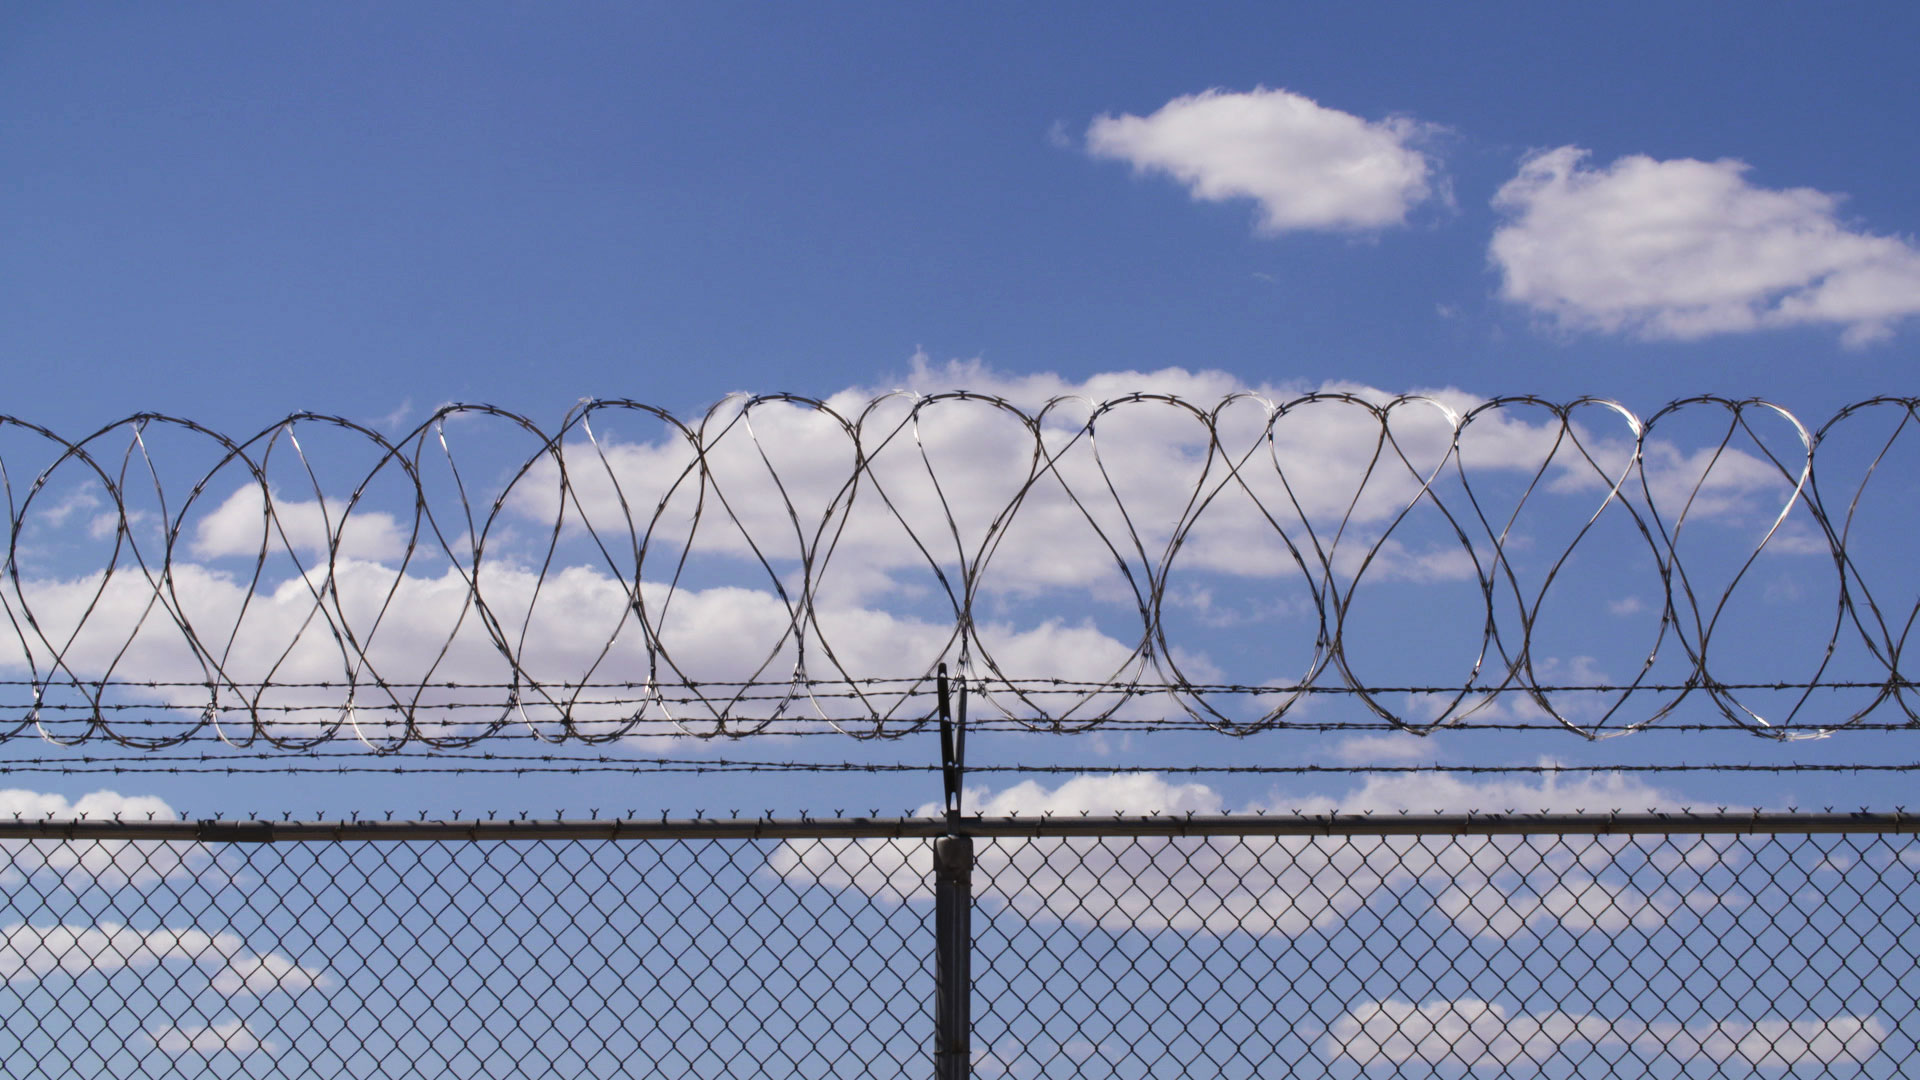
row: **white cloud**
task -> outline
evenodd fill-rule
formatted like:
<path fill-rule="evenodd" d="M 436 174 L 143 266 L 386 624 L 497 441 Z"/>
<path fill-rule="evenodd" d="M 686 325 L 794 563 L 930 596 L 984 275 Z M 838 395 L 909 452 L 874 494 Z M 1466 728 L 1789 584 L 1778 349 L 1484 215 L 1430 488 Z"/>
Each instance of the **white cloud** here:
<path fill-rule="evenodd" d="M 919 356 L 902 390 L 924 396 L 964 387 L 973 397 L 922 404 L 901 395 L 866 409 L 877 390 L 857 387 L 827 401 L 854 429 L 803 405 L 759 403 L 744 417 L 724 408 L 708 426 L 698 460 L 711 484 L 697 536 L 691 511 L 700 492 L 694 448 L 678 437 L 645 443 L 573 439 L 533 466 L 505 504 L 527 521 L 550 525 L 562 511 L 561 467 L 564 461 L 566 520 L 625 543 L 631 520 L 655 545 L 649 565 L 667 565 L 662 549 L 689 543 L 702 552 L 768 560 L 778 569 L 815 560 L 821 586 L 857 597 L 904 588 L 936 589 L 931 569 L 974 566 L 987 593 L 1100 588 L 1115 602 L 1128 597 L 1116 564 L 1125 562 L 1139 586 L 1166 561 L 1176 532 L 1179 570 L 1247 577 L 1351 577 L 1379 544 L 1367 573 L 1373 580 L 1452 581 L 1472 576 L 1472 561 L 1458 544 L 1382 538 L 1382 531 L 1416 499 L 1425 478 L 1449 459 L 1459 414 L 1481 399 L 1459 391 L 1439 391 L 1379 413 L 1396 395 L 1357 384 L 1327 384 L 1328 400 L 1301 403 L 1302 387 L 1247 386 L 1224 372 L 1174 369 L 1106 373 L 1075 382 L 1051 375 L 1008 376 L 972 362 L 932 366 Z M 1475 469 L 1532 469 L 1553 452 L 1558 426 L 1494 412 L 1480 415 L 1461 437 Z M 1228 401 L 1214 416 L 1139 394 L 1174 396 L 1205 408 Z M 847 487 L 856 455 L 866 465 L 857 488 Z M 1384 426 L 1407 460 L 1381 447 Z M 1105 403 L 1092 433 L 1084 430 L 1096 403 Z M 1300 546 L 1304 569 L 1286 546 L 1288 537 Z M 1304 533 L 1308 523 L 1319 533 L 1323 552 Z M 1026 411 L 1023 417 L 1000 407 L 994 398 Z"/>
<path fill-rule="evenodd" d="M 1695 339 L 1715 334 L 1808 324 L 1840 325 L 1845 342 L 1859 344 L 1886 338 L 1898 321 L 1920 313 L 1920 250 L 1907 240 L 1850 230 L 1837 216 L 1839 197 L 1807 188 L 1767 189 L 1748 183 L 1745 163 L 1627 156 L 1602 169 L 1586 166 L 1587 151 L 1568 146 L 1532 155 L 1498 192 L 1493 203 L 1508 219 L 1493 235 L 1489 256 L 1503 276 L 1502 296 L 1555 319 L 1565 329 L 1631 333 L 1650 338 Z"/>
<path fill-rule="evenodd" d="M 209 857 L 198 843 L 166 841 L 77 840 L 52 844 L 21 840 L 5 840 L 0 843 L 8 868 L 0 874 L 0 885 L 16 882 L 21 875 L 45 871 L 62 877 L 74 884 L 89 882 L 107 890 L 129 885 L 137 888 L 168 877 L 189 874 Z M 62 795 L 17 789 L 0 789 L 0 818 L 43 819 L 89 818 L 95 820 L 174 820 L 174 811 L 166 802 L 154 796 L 125 796 L 104 789 L 71 801 Z"/>
<path fill-rule="evenodd" d="M 637 595 L 651 622 L 651 638 L 636 616 L 633 583 L 583 566 L 541 575 L 508 565 L 486 564 L 480 586 L 513 663 L 472 608 L 472 589 L 456 568 L 428 578 L 369 562 L 341 560 L 262 592 L 188 563 L 173 568 L 171 596 L 204 645 L 220 651 L 225 677 L 245 685 L 269 679 L 285 684 L 359 682 L 355 711 L 324 709 L 288 714 L 274 709 L 341 703 L 339 688 L 288 686 L 265 695 L 261 714 L 278 736 L 312 735 L 322 723 L 356 723 L 371 741 L 398 736 L 396 708 L 413 707 L 430 734 L 451 719 L 491 722 L 499 712 L 441 712 L 435 707 L 461 694 L 444 683 L 499 685 L 519 676 L 554 688 L 552 701 L 530 687 L 508 720 L 552 721 L 570 686 L 585 681 L 632 678 L 650 671 L 649 641 L 657 653 L 660 678 L 669 685 L 787 679 L 795 669 L 794 613 L 775 592 L 728 586 L 697 589 L 648 584 Z M 69 669 L 89 673 L 117 662 L 120 673 L 199 670 L 199 663 L 170 621 L 139 619 L 154 594 L 144 578 L 122 572 L 102 587 L 99 575 L 63 582 L 31 582 L 23 591 L 44 628 L 85 623 L 64 653 Z M 859 606 L 823 604 L 803 629 L 809 649 L 808 675 L 821 678 L 929 673 L 950 648 L 953 625 Z M 976 638 L 1004 658 L 1010 675 L 1102 682 L 1134 670 L 1133 649 L 1085 622 L 1050 620 L 1035 626 L 983 621 Z M 717 687 L 698 700 L 649 705 L 648 720 L 765 716 L 778 701 L 737 702 Z M 605 732 L 634 713 L 634 690 L 618 687 L 572 699 L 572 714 L 583 732 Z M 180 723 L 197 723 L 208 691 L 190 684 L 149 691 L 182 711 Z M 245 699 L 227 689 L 219 722 L 245 730 Z M 909 687 L 871 689 L 869 701 L 883 713 L 899 704 Z M 35 816 L 68 812 L 56 797 L 31 797 L 18 808 Z M 362 652 L 343 654 L 333 627 L 350 628 Z M 389 694 L 373 684 L 376 675 L 402 688 L 432 681 L 437 687 Z M 0 667 L 19 667 L 25 658 L 0 639 Z M 34 649 L 41 671 L 49 666 L 43 647 Z M 1107 707 L 1096 697 L 1078 710 Z M 127 647 L 128 626 L 142 627 Z"/>
<path fill-rule="evenodd" d="M 1379 1062 L 1463 1065 L 1470 1068 L 1483 1065 L 1543 1062 L 1575 1038 L 1598 1044 L 1611 1038 L 1612 1028 L 1604 1021 L 1562 1013 L 1510 1016 L 1502 1006 L 1467 998 L 1453 1001 L 1437 1001 L 1421 1007 L 1395 1000 L 1361 1003 L 1333 1023 L 1321 1051 L 1332 1059 L 1346 1058 L 1364 1066 Z"/>
<path fill-rule="evenodd" d="M 287 957 L 274 953 L 259 954 L 239 953 L 229 957 L 225 966 L 216 973 L 210 984 L 214 992 L 227 996 L 246 994 L 260 997 L 274 992 L 296 994 L 311 989 L 324 989 L 331 984 L 331 979 L 319 970 L 305 967 Z"/>
<path fill-rule="evenodd" d="M 144 1033 L 158 1051 L 172 1055 L 194 1054 L 209 1055 L 225 1052 L 243 1056 L 256 1052 L 274 1053 L 280 1049 L 278 1044 L 260 1037 L 240 1018 L 201 1026 L 162 1028 Z"/>
<path fill-rule="evenodd" d="M 1430 197 L 1435 163 L 1415 147 L 1429 129 L 1401 116 L 1372 122 L 1285 90 L 1258 88 L 1241 93 L 1216 90 L 1175 98 L 1147 117 L 1100 115 L 1087 129 L 1087 148 L 1094 156 L 1129 161 L 1137 170 L 1163 172 L 1186 184 L 1195 199 L 1211 202 L 1250 197 L 1259 204 L 1259 231 L 1272 234 L 1295 230 L 1368 230 L 1403 224 L 1409 211 Z"/>
<path fill-rule="evenodd" d="M 1472 997 L 1418 1004 L 1394 999 L 1358 1003 L 1332 1024 L 1320 1048 L 1324 1056 L 1365 1066 L 1382 1063 L 1464 1067 L 1539 1066 L 1554 1058 L 1577 1058 L 1597 1048 L 1628 1049 L 1645 1063 L 1657 1059 L 1782 1068 L 1805 1064 L 1858 1063 L 1873 1055 L 1891 1032 L 1878 1016 L 1850 1016 L 1790 1021 L 1782 1018 L 1685 1024 L 1554 1011 L 1531 1015 Z"/>
<path fill-rule="evenodd" d="M 1714 905 L 1716 896 L 1708 891 L 1685 895 L 1666 887 L 1650 895 L 1629 885 L 1578 874 L 1561 874 L 1538 892 L 1479 884 L 1471 890 L 1452 885 L 1437 898 L 1434 905 L 1452 920 L 1456 928 L 1467 935 L 1512 938 L 1528 926 L 1538 931 L 1557 926 L 1575 934 L 1598 930 L 1611 935 L 1632 927 L 1651 932 L 1667 924 L 1669 917 L 1684 906 L 1698 910 Z"/>
<path fill-rule="evenodd" d="M 20 923 L 0 927 L 0 981 L 38 979 L 57 971 L 74 977 L 90 972 L 110 974 L 122 970 L 145 970 L 173 960 L 211 969 L 210 986 L 217 994 L 262 996 L 276 992 L 295 994 L 330 985 L 331 980 L 323 973 L 275 953 L 250 953 L 241 937 L 228 933 L 210 934 L 196 928 L 136 930 L 121 924 L 105 922 L 95 925 L 69 925 L 38 926 Z"/>
<path fill-rule="evenodd" d="M 1029 916 L 1044 914 L 1071 924 L 1130 930 L 1294 935 L 1337 922 L 1378 898 L 1422 883 L 1431 894 L 1468 887 L 1501 896 L 1522 892 L 1532 874 L 1564 879 L 1582 858 L 1603 864 L 1621 844 L 1616 838 L 1578 839 L 1548 851 L 1529 845 L 1523 838 L 1463 837 L 1443 846 L 1405 837 L 1314 837 L 1150 838 L 1132 840 L 1054 839 L 976 845 L 980 894 Z M 1673 796 L 1620 776 L 1591 777 L 1574 783 L 1499 781 L 1472 783 L 1446 776 L 1425 774 L 1374 778 L 1339 797 L 1271 798 L 1265 809 L 1277 814 L 1452 809 L 1566 810 L 1673 805 Z M 1222 798 L 1204 784 L 1173 784 L 1150 772 L 1074 777 L 1051 790 L 1029 780 L 997 793 L 969 791 L 966 802 L 984 816 L 1183 815 L 1221 813 Z M 771 869 L 789 879 L 901 901 L 926 898 L 931 864 L 930 847 L 922 840 L 832 840 L 786 842 L 770 856 Z M 1580 897 L 1563 906 L 1558 895 L 1542 899 L 1538 918 L 1563 918 L 1575 934 L 1611 923 Z M 1469 933 L 1488 933 L 1488 918 L 1459 903 Z M 917 811 L 923 817 L 938 813 L 930 804 Z"/>
<path fill-rule="evenodd" d="M 339 689 L 285 684 L 354 682 L 353 708 L 310 709 L 302 721 L 354 725 L 378 743 L 404 709 L 432 725 L 452 683 L 560 686 L 556 700 L 529 686 L 514 705 L 462 713 L 469 721 L 548 722 L 564 707 L 583 724 L 618 723 L 635 713 L 633 690 L 572 696 L 582 681 L 785 682 L 804 658 L 807 678 L 914 677 L 969 648 L 977 671 L 1008 677 L 1148 682 L 1220 669 L 1203 651 L 1220 624 L 1271 616 L 1285 634 L 1367 586 L 1450 591 L 1456 605 L 1477 574 L 1495 574 L 1490 538 L 1465 499 L 1464 476 L 1510 488 L 1549 459 L 1541 519 L 1592 502 L 1632 460 L 1639 424 L 1620 416 L 1621 431 L 1579 432 L 1598 466 L 1568 448 L 1561 420 L 1520 407 L 1473 412 L 1480 398 L 1452 388 L 1404 398 L 1361 384 L 1250 387 L 1220 371 L 1109 372 L 1079 380 L 916 359 L 900 395 L 853 387 L 825 401 L 833 413 L 783 401 L 730 402 L 699 422 L 699 448 L 649 414 L 603 409 L 524 469 L 504 467 L 502 490 L 468 488 L 468 505 L 501 507 L 483 547 L 451 538 L 445 559 L 400 561 L 413 513 L 445 526 L 464 517 L 440 487 L 424 485 L 425 512 L 413 507 L 410 488 L 382 489 L 343 517 L 344 499 L 277 500 L 270 534 L 260 487 L 244 484 L 186 526 L 177 548 L 119 564 L 107 580 L 73 543 L 64 578 L 40 571 L 0 582 L 13 635 L 0 636 L 0 669 L 32 668 L 43 681 L 42 720 L 84 718 L 96 703 L 84 681 L 112 670 L 119 702 L 173 704 L 181 724 L 196 724 L 209 694 L 193 685 L 146 691 L 124 683 L 276 682 L 262 709 L 341 705 Z M 1748 513 L 1788 490 L 1775 468 L 1751 454 L 1647 441 L 1642 449 L 1653 502 L 1667 518 Z M 764 715 L 781 702 L 650 703 L 647 721 Z M 82 527 L 77 512 L 55 508 L 24 523 L 53 542 Z M 257 556 L 265 538 L 280 556 L 257 582 L 224 558 Z M 245 725 L 248 703 L 226 686 L 213 719 Z M 898 693 L 836 711 L 888 714 L 913 688 Z M 1113 701 L 1094 697 L 1074 705 L 1071 719 L 1099 716 Z M 1156 593 L 1166 640 L 1148 636 Z M 1275 674 L 1267 668 L 1219 680 L 1260 683 Z M 1140 700 L 1126 707 L 1163 712 L 1169 702 Z M 1348 658 L 1360 655 L 1362 630 L 1344 642 Z M 1011 701 L 1008 710 L 1032 716 L 1040 703 Z M 1644 504 L 1630 478 L 1620 501 Z M 1527 543 L 1525 519 L 1508 552 Z M 295 575 L 287 552 L 309 556 Z M 788 716 L 816 711 L 795 699 Z"/>
<path fill-rule="evenodd" d="M 378 560 L 396 559 L 407 549 L 407 533 L 392 514 L 358 505 L 349 515 L 343 502 L 332 500 L 303 501 L 272 495 L 272 518 L 267 515 L 267 500 L 258 484 L 244 484 L 197 522 L 190 551 L 199 559 L 228 556 L 255 557 L 287 550 L 322 559 L 331 553 L 339 557 Z"/>
<path fill-rule="evenodd" d="M 1409 733 L 1388 733 L 1390 734 L 1355 736 L 1343 739 L 1333 749 L 1333 758 L 1347 765 L 1398 763 L 1416 761 L 1431 761 L 1439 756 L 1438 747 L 1432 740 Z"/>

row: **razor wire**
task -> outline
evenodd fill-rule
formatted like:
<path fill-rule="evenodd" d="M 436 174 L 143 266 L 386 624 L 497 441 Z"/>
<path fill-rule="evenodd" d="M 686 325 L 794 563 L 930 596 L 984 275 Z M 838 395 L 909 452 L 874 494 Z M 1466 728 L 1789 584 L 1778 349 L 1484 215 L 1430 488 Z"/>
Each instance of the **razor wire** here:
<path fill-rule="evenodd" d="M 184 418 L 141 413 L 74 439 L 22 418 L 0 417 L 0 481 L 9 515 L 0 643 L 0 737 L 160 749 L 199 739 L 293 751 L 351 738 L 376 751 L 464 749 L 506 735 L 587 746 L 649 736 L 714 738 L 827 731 L 865 738 L 904 737 L 931 723 L 936 669 L 949 662 L 974 693 L 977 724 L 1063 733 L 1129 725 L 1251 732 L 1335 724 L 1305 707 L 1329 697 L 1358 704 L 1372 723 L 1421 734 L 1488 722 L 1602 738 L 1658 725 L 1691 698 L 1719 725 L 1782 739 L 1920 722 L 1902 655 L 1920 604 L 1896 579 L 1904 561 L 1861 541 L 1863 519 L 1912 506 L 1915 397 L 1850 404 L 1815 429 L 1774 403 L 1704 396 L 1671 403 L 1644 420 L 1617 401 L 1314 392 L 1287 399 L 1240 393 L 1208 406 L 1167 394 L 1056 398 L 1029 408 L 990 394 L 962 392 L 822 400 L 791 395 L 733 396 L 692 420 L 635 400 L 585 400 L 552 429 L 497 406 L 449 404 L 400 437 L 340 417 L 298 412 L 250 436 L 230 436 Z M 1613 679 L 1569 678 L 1540 644 L 1546 617 L 1595 552 L 1631 548 L 1652 599 L 1639 670 Z M 1311 636 L 1303 655 L 1273 656 L 1258 680 L 1222 681 L 1201 670 L 1179 583 L 1194 566 L 1277 593 L 1290 588 Z M 1367 590 L 1425 575 L 1470 587 L 1465 677 L 1427 683 L 1368 675 L 1396 643 L 1355 629 Z M 1793 679 L 1740 677 L 1736 600 L 1757 591 L 1762 555 L 1791 548 L 1833 592 Z M 1072 670 L 1029 675 L 1011 660 L 997 605 L 1089 586 L 1101 574 L 1103 616 L 1124 613 L 1118 649 Z M 700 634 L 729 603 L 764 634 L 714 653 Z M 860 606 L 865 591 L 908 595 L 918 621 Z M 1729 520 L 1750 526 L 1740 542 L 1710 546 L 1692 538 Z M 920 655 L 875 666 L 890 635 L 919 642 Z M 1415 520 L 1447 543 L 1424 553 L 1405 546 Z M 1560 547 L 1540 552 L 1534 526 L 1557 513 Z M 852 647 L 849 626 L 892 618 Z M 1583 713 L 1566 705 L 1573 692 L 1605 699 Z M 1696 447 L 1665 436 L 1705 427 Z M 1578 512 L 1537 510 L 1571 497 Z"/>

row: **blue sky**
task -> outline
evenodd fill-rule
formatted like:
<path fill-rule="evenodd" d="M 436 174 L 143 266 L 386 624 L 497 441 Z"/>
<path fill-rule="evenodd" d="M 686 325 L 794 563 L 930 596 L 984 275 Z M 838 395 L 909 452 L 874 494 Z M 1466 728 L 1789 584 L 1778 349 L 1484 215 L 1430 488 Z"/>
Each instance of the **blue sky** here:
<path fill-rule="evenodd" d="M 1327 385 L 1620 399 L 1644 416 L 1681 395 L 1767 396 L 1816 425 L 1847 401 L 1911 391 L 1920 273 L 1909 49 L 1920 16 L 1897 4 L 1832 14 L 1796 5 L 1611 7 L 1584 13 L 1522 5 L 1163 9 L 1017 5 L 800 8 L 436 6 L 18 8 L 0 16 L 0 334 L 12 414 L 75 436 L 135 411 L 163 411 L 249 435 L 295 408 L 331 413 L 401 435 L 446 401 L 493 401 L 554 427 L 582 397 L 634 397 L 691 417 L 734 390 L 860 395 L 899 386 L 1115 387 L 1170 367 L 1219 375 L 1135 380 L 1205 396 L 1236 385 L 1296 392 Z M 328 808 L 377 798 L 439 809 L 476 797 L 455 781 L 307 785 Z M 235 810 L 285 802 L 275 784 L 157 781 L 152 790 L 197 808 Z M 583 790 L 605 802 L 688 808 L 698 783 L 666 781 L 642 796 L 617 777 Z M 1050 617 L 1109 619 L 1096 602 L 1026 594 L 1007 618 L 1028 628 Z M 529 781 L 485 791 L 488 803 L 582 805 L 582 787 Z M 1785 802 L 1781 782 L 1700 781 L 1704 799 Z M 1232 762 L 1247 744 L 1191 740 L 1163 756 Z M 1244 638 L 1214 645 L 1223 673 L 1259 675 Z M 817 808 L 838 786 L 797 780 L 771 801 Z M 876 786 L 888 808 L 925 802 L 917 779 Z M 1270 797 L 1263 780 L 1222 786 L 1234 806 Z M 1562 656 L 1636 648 L 1598 631 Z M 41 785 L 77 798 L 83 777 Z"/>
<path fill-rule="evenodd" d="M 1208 407 L 1241 388 L 1278 400 L 1329 387 L 1371 402 L 1423 390 L 1457 413 L 1494 394 L 1616 398 L 1643 418 L 1688 394 L 1768 398 L 1816 427 L 1848 401 L 1913 393 L 1920 259 L 1913 4 L 844 5 L 216 4 L 12 5 L 0 10 L 0 412 L 77 439 L 134 412 L 168 412 L 244 438 L 298 409 L 337 415 L 400 438 L 449 402 L 494 402 L 556 432 L 582 398 L 636 398 L 692 420 L 735 391 L 811 394 L 850 414 L 888 389 L 993 391 L 1036 413 L 1050 394 L 1176 393 Z M 1873 678 L 1913 620 L 1920 443 L 1902 429 L 1849 524 L 1856 597 L 1872 594 L 1886 623 L 1836 621 L 1837 572 L 1803 500 L 1781 519 L 1796 432 L 1777 415 L 1732 432 L 1717 406 L 1664 416 L 1642 441 L 1637 483 L 1581 532 L 1635 441 L 1621 417 L 1590 407 L 1571 419 L 1595 463 L 1561 449 L 1514 520 L 1501 564 L 1483 561 L 1562 428 L 1524 406 L 1482 415 L 1459 437 L 1466 468 L 1434 489 L 1453 512 L 1480 498 L 1490 521 L 1464 544 L 1398 472 L 1354 495 L 1377 422 L 1352 403 L 1320 403 L 1274 423 L 1278 462 L 1196 518 L 1177 565 L 1144 546 L 1121 575 L 1098 546 L 1134 527 L 1163 545 L 1198 472 L 1204 429 L 1168 405 L 1124 405 L 1061 461 L 1085 514 L 1051 486 L 1025 503 L 982 579 L 975 644 L 1022 677 L 1098 674 L 1142 631 L 1129 585 L 1166 571 L 1167 662 L 1198 678 L 1254 684 L 1297 676 L 1314 644 L 1312 580 L 1353 587 L 1347 657 L 1363 680 L 1458 683 L 1482 639 L 1477 571 L 1512 569 L 1523 605 L 1542 595 L 1532 654 L 1539 682 L 1631 679 L 1658 640 L 1654 679 L 1686 673 L 1685 648 L 1659 632 L 1658 552 L 1633 526 L 1693 503 L 1681 548 L 1722 680 Z M 733 433 L 709 459 L 739 510 L 690 524 L 684 450 L 650 416 L 607 408 L 562 442 L 576 500 L 563 512 L 556 464 L 501 418 L 465 414 L 444 425 L 474 506 L 500 505 L 481 575 L 432 429 L 423 443 L 423 503 L 448 538 L 402 564 L 417 492 L 388 467 L 343 526 L 337 512 L 371 466 L 367 441 L 311 422 L 292 431 L 317 467 L 306 474 L 281 431 L 263 489 L 190 432 L 155 424 L 147 436 L 166 501 L 131 481 L 120 517 L 99 478 L 68 462 L 29 495 L 50 445 L 19 425 L 0 427 L 11 514 L 0 661 L 11 716 L 30 669 L 67 705 L 73 680 L 197 678 L 209 649 L 239 678 L 338 678 L 327 620 L 364 635 L 383 675 L 498 680 L 499 655 L 460 605 L 474 573 L 529 672 L 565 686 L 616 633 L 604 674 L 644 665 L 636 604 L 691 679 L 790 669 L 791 594 L 805 554 L 751 444 Z M 1593 743 L 1562 732 L 1366 732 L 981 734 L 976 763 L 1086 766 L 1085 777 L 976 775 L 971 805 L 995 813 L 1899 806 L 1909 773 L 1149 775 L 1154 766 L 1911 763 L 1900 732 L 1776 743 L 1720 723 L 1698 693 L 1662 727 Z M 64 847 L 20 871 L 58 910 L 20 889 L 0 934 L 0 990 L 77 995 L 136 1052 L 215 1075 L 273 1068 L 330 1040 L 309 1009 L 351 1016 L 377 975 L 268 929 L 251 898 L 230 919 L 153 898 L 233 895 L 205 851 L 103 849 L 83 868 Z M 1472 1068 L 1555 1051 L 1601 1070 L 1590 1045 L 1667 1054 L 1686 1073 L 1772 1061 L 1898 1070 L 1913 1010 L 1863 981 L 1731 1002 L 1707 1027 L 1594 968 L 1531 994 L 1490 965 L 1465 980 L 1386 985 L 1274 1007 L 1269 1030 L 1300 1031 L 1304 1003 L 1326 1030 L 1315 1054 L 1374 1069 L 1385 1034 Z M 1503 957 L 1512 934 L 1631 937 L 1716 900 L 1651 869 L 1522 860 L 1486 877 L 1401 865 L 1355 876 L 1307 841 L 1250 846 L 1312 882 L 1246 879 L 1216 845 L 1176 842 L 1172 860 L 1203 878 L 1176 920 L 1109 926 L 1155 879 L 1109 891 L 1115 909 L 1055 910 L 1066 889 L 1009 898 L 1038 928 L 1258 942 L 1268 952 L 1403 907 L 1432 932 Z M 844 527 L 807 631 L 813 675 L 923 674 L 951 649 L 941 499 L 975 545 L 1031 443 L 1006 413 L 948 401 L 922 431 L 947 486 L 935 492 L 897 440 L 869 478 L 899 498 L 911 538 L 868 491 L 855 510 L 832 502 L 851 444 L 819 416 L 772 404 L 751 417 L 801 516 Z M 0 814 L 835 813 L 894 813 L 938 801 L 938 775 L 76 775 L 15 771 L 0 784 Z M 875 844 L 745 852 L 739 879 L 916 920 L 926 851 Z M 931 735 L 878 744 L 820 736 L 610 746 L 607 755 L 933 762 Z M 1845 507 L 1901 413 L 1851 418 L 1819 458 L 1825 505 Z M 686 554 L 679 592 L 634 587 L 628 536 L 620 496 L 667 503 L 647 575 Z M 1734 845 L 1685 853 L 1735 877 L 1697 888 L 1767 902 L 1774 869 Z M 1448 447 L 1445 412 L 1416 401 L 1390 420 L 1420 463 Z M 200 715 L 191 694 L 130 687 L 115 699 L 163 722 Z M 1896 862 L 1822 862 L 1815 885 L 1844 898 Z M 1345 546 L 1293 567 L 1278 537 L 1339 526 Z M 1553 699 L 1577 727 L 1645 717 L 1568 694 Z M 155 968 L 180 980 L 161 1009 L 100 1011 L 98 1000 L 137 1001 Z M 55 749 L 14 728 L 0 761 L 127 751 Z M 1243 402 L 1220 423 L 1237 447 L 1258 445 L 1260 404 Z M 1711 959 L 1720 922 L 1648 948 Z M 1313 702 L 1294 719 L 1365 718 L 1352 701 Z M 1442 702 L 1395 692 L 1381 703 L 1418 722 Z M 1858 691 L 1813 700 L 1807 723 L 1864 704 Z M 202 653 L 188 648 L 155 602 L 191 615 Z M 1078 422 L 1068 406 L 1039 430 L 1058 449 Z M 103 461 L 127 451 L 124 426 L 93 445 Z M 1477 718 L 1540 719 L 1506 699 Z M 127 559 L 166 559 L 164 589 Z M 1777 718 L 1791 695 L 1741 698 Z"/>

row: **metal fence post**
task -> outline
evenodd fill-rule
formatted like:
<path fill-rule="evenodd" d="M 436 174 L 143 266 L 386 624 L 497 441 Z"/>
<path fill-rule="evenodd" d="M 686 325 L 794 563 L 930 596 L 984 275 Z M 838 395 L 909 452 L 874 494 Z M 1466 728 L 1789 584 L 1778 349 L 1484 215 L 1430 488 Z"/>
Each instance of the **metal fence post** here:
<path fill-rule="evenodd" d="M 957 715 L 944 662 L 938 668 L 937 684 L 947 835 L 934 839 L 936 967 L 935 1080 L 965 1080 L 970 1074 L 971 984 L 973 839 L 962 832 L 962 804 L 967 693 L 966 679 L 960 679 Z"/>
<path fill-rule="evenodd" d="M 971 836 L 957 835 L 940 837 L 934 841 L 936 892 L 936 1080 L 963 1080 L 970 1075 L 971 985 L 971 920 L 973 845 Z"/>

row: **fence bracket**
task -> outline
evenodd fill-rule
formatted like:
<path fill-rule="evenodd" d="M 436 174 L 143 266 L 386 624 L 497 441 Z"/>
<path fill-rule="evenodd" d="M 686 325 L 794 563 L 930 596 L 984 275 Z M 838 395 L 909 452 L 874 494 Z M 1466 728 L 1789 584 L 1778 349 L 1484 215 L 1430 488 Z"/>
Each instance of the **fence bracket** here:
<path fill-rule="evenodd" d="M 956 711 L 953 691 L 950 685 L 947 665 L 943 662 L 938 666 L 936 682 L 946 818 L 951 833 L 958 835 L 962 810 L 967 709 L 967 683 L 964 677 L 959 680 Z"/>

